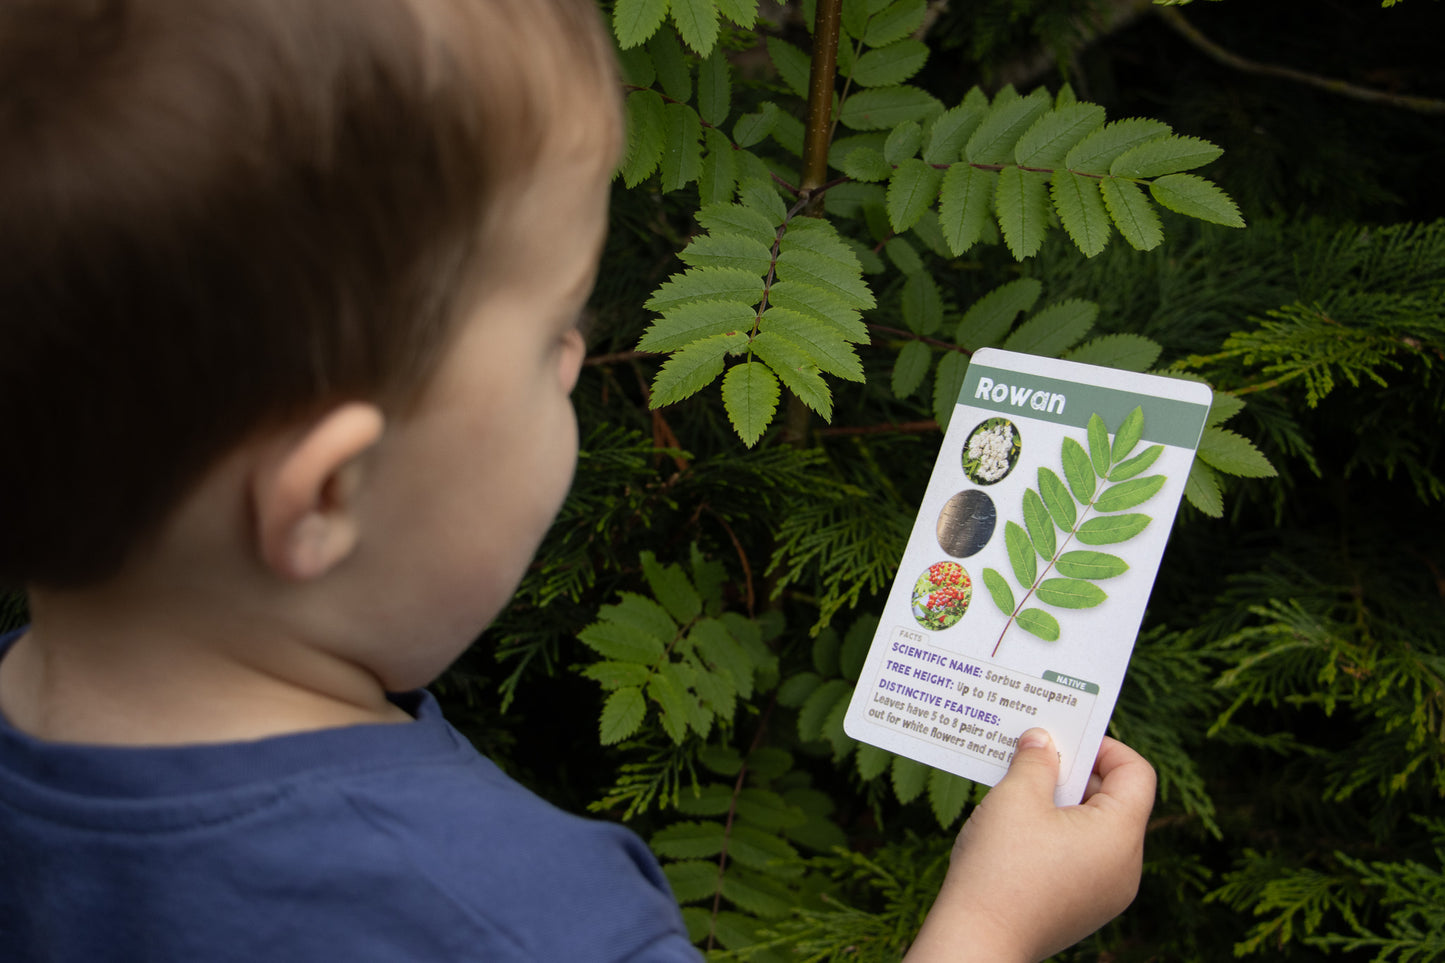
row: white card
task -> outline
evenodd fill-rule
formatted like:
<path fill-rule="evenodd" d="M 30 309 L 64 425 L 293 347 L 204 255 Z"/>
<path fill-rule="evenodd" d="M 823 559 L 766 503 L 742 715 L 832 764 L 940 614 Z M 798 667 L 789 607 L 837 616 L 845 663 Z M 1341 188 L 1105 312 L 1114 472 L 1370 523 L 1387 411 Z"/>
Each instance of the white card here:
<path fill-rule="evenodd" d="M 1211 389 L 1199 383 L 984 348 L 974 353 L 910 538 L 844 721 L 849 736 L 990 786 L 1004 776 L 1019 735 L 1035 725 L 1050 731 L 1061 757 L 1057 804 L 1079 803 L 1111 715 L 1211 403 Z"/>

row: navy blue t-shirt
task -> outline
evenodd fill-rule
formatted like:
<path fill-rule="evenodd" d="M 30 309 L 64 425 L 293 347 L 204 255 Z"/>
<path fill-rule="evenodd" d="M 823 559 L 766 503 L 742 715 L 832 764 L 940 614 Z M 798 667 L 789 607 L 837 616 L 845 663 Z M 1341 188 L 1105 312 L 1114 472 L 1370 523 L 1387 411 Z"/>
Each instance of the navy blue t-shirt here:
<path fill-rule="evenodd" d="M 512 781 L 447 723 L 430 694 L 417 693 L 398 701 L 417 721 L 341 728 L 240 743 L 157 748 L 66 746 L 32 739 L 0 720 L 0 957 L 13 963 L 121 961 L 276 962 L 299 961 L 697 961 L 675 902 L 654 858 L 638 838 L 622 827 L 565 814 Z M 17 636 L 0 637 L 0 659 Z"/>

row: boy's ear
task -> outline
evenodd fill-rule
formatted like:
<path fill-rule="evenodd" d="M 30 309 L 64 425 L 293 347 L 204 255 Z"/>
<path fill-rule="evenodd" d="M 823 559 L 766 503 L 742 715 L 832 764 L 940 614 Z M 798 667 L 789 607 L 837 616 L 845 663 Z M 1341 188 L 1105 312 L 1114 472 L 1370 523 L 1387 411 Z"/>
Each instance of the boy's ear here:
<path fill-rule="evenodd" d="M 332 409 L 299 433 L 274 446 L 250 483 L 253 536 L 265 565 L 286 579 L 300 581 L 321 577 L 350 554 L 360 538 L 360 526 L 355 511 L 355 498 L 363 473 L 362 457 L 380 438 L 386 421 L 376 405 L 351 401 Z"/>

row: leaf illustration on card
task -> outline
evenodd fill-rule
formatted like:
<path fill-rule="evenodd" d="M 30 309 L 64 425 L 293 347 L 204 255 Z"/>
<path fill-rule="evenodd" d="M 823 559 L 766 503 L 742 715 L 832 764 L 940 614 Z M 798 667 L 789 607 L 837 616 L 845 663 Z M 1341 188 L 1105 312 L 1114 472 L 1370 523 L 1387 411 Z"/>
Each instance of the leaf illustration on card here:
<path fill-rule="evenodd" d="M 1012 520 L 1005 523 L 1005 540 L 1012 576 L 1022 592 L 1016 593 L 1004 573 L 987 567 L 981 575 L 992 601 L 1009 618 L 992 651 L 995 656 L 1010 627 L 1015 625 L 1045 641 L 1057 641 L 1063 634 L 1058 618 L 1043 609 L 1029 606 L 1031 601 L 1060 609 L 1087 609 L 1105 603 L 1109 593 L 1097 583 L 1124 574 L 1130 567 L 1118 554 L 1075 546 L 1114 546 L 1143 533 L 1153 519 L 1149 515 L 1132 510 L 1152 499 L 1168 481 L 1165 475 L 1142 475 L 1161 456 L 1164 446 L 1156 444 L 1137 450 L 1143 437 L 1144 416 L 1141 406 L 1128 413 L 1111 439 L 1101 415 L 1094 413 L 1087 423 L 1085 441 L 1066 436 L 1060 449 L 1060 474 L 1047 467 L 1038 468 L 1037 487 L 1025 489 L 1022 501 L 1022 524 Z"/>

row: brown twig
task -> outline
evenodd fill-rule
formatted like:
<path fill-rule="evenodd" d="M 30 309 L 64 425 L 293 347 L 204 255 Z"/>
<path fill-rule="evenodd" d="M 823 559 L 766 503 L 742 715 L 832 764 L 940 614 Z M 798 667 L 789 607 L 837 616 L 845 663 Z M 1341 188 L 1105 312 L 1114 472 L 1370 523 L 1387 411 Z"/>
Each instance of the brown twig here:
<path fill-rule="evenodd" d="M 893 433 L 926 433 L 940 430 L 938 421 L 930 420 L 877 424 L 873 425 L 832 427 L 821 429 L 816 433 L 820 436 L 833 437 Z"/>

